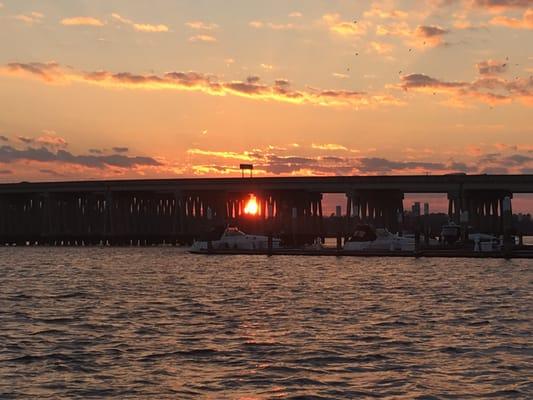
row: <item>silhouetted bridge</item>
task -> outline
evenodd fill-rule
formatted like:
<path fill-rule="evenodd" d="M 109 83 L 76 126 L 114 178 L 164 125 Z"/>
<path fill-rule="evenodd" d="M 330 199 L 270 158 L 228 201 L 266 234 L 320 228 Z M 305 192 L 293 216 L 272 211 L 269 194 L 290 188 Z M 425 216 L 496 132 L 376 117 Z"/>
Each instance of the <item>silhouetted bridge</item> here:
<path fill-rule="evenodd" d="M 448 195 L 450 219 L 459 222 L 461 213 L 468 212 L 469 224 L 477 230 L 498 233 L 503 232 L 504 197 L 512 198 L 514 193 L 533 193 L 533 175 L 471 175 L 453 174 L 438 176 L 379 176 L 236 178 L 141 180 L 22 183 L 0 185 L 0 243 L 31 243 L 50 244 L 64 242 L 92 244 L 103 241 L 113 244 L 137 244 L 189 242 L 215 226 L 234 223 L 247 232 L 280 234 L 302 239 L 334 235 L 340 230 L 347 232 L 359 220 L 396 231 L 400 228 L 403 211 L 403 201 L 405 193 L 444 193 Z M 345 215 L 337 218 L 323 217 L 322 198 L 325 193 L 341 193 L 346 195 Z M 259 206 L 258 214 L 254 216 L 245 215 L 244 208 L 250 194 L 255 194 Z"/>

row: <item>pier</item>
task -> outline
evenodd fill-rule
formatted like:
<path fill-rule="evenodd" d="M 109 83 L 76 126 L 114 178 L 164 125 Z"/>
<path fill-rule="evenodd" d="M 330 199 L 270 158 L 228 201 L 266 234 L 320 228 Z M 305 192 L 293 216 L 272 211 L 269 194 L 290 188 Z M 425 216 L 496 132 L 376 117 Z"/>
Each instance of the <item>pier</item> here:
<path fill-rule="evenodd" d="M 348 233 L 355 223 L 363 222 L 387 228 L 393 232 L 400 231 L 402 224 L 404 195 L 411 193 L 443 193 L 449 197 L 449 219 L 461 224 L 466 214 L 468 225 L 477 231 L 496 234 L 504 234 L 512 229 L 506 216 L 512 214 L 511 200 L 516 193 L 533 193 L 533 175 L 473 175 L 452 174 L 435 176 L 353 176 L 183 179 L 16 183 L 0 185 L 0 244 L 62 244 L 79 245 L 83 244 L 138 245 L 189 243 L 219 225 L 233 224 L 250 233 L 289 237 L 296 243 L 303 243 L 318 237 L 335 237 Z M 330 193 L 345 194 L 344 214 L 329 218 L 323 214 L 323 195 Z M 257 199 L 257 213 L 252 216 L 245 214 L 244 209 L 251 194 Z M 505 201 L 510 209 L 505 209 Z"/>

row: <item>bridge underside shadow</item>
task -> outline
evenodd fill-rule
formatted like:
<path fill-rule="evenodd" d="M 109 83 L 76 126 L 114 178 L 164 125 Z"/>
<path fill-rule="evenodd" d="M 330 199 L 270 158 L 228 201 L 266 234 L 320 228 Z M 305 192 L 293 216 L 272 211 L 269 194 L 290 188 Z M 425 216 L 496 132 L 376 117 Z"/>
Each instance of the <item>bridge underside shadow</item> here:
<path fill-rule="evenodd" d="M 515 192 L 524 193 L 533 192 L 533 176 L 523 176 L 500 176 L 380 177 L 276 178 L 244 179 L 88 182 L 0 185 L 0 243 L 79 244 L 109 243 L 118 245 L 166 243 L 188 243 L 217 227 L 235 224 L 248 233 L 267 234 L 284 237 L 289 241 L 301 243 L 320 238 L 348 235 L 357 223 L 367 223 L 397 232 L 403 228 L 405 193 L 447 193 L 449 202 L 449 219 L 458 223 L 464 222 L 464 217 L 473 231 L 501 234 L 512 229 L 505 221 L 506 213 L 512 212 L 510 200 Z M 329 193 L 343 193 L 346 197 L 344 213 L 329 217 L 323 215 L 323 195 Z M 257 207 L 256 215 L 245 214 L 246 204 L 251 195 L 255 196 Z"/>

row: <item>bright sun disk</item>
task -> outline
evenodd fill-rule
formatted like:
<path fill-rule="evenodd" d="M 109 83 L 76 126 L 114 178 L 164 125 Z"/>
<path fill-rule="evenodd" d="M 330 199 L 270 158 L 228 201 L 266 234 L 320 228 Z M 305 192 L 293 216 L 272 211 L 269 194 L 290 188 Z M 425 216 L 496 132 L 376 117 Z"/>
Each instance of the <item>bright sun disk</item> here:
<path fill-rule="evenodd" d="M 250 215 L 256 215 L 258 212 L 258 205 L 256 197 L 254 195 L 250 195 L 250 197 L 244 209 L 244 213 Z"/>

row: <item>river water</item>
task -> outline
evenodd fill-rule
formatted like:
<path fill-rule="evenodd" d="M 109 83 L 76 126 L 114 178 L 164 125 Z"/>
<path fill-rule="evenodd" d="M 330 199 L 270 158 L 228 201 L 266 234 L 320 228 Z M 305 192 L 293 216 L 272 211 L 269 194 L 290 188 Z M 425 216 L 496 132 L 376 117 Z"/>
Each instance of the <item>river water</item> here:
<path fill-rule="evenodd" d="M 0 398 L 50 398 L 237 399 L 454 398 L 533 398 L 533 266 L 531 260 L 393 259 L 220 256 L 197 256 L 175 248 L 1 248 L 0 253 Z"/>

